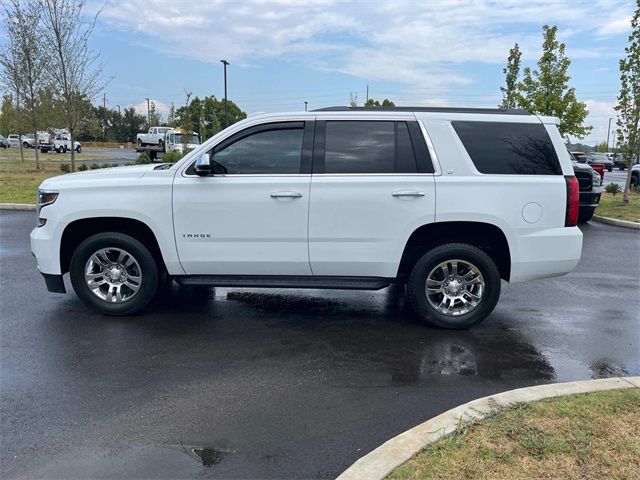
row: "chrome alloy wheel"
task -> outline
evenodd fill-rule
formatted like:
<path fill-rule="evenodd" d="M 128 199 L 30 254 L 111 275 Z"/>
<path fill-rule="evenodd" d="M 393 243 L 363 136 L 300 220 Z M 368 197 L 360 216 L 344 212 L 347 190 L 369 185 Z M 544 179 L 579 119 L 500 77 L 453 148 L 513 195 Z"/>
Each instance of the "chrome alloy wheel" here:
<path fill-rule="evenodd" d="M 117 304 L 123 303 L 134 297 L 138 292 L 141 286 L 142 276 L 140 267 L 136 259 L 130 253 L 120 248 L 113 247 L 100 249 L 91 255 L 85 266 L 85 282 L 94 295 L 106 302 Z"/>
<path fill-rule="evenodd" d="M 430 305 L 438 312 L 450 316 L 457 316 L 469 313 L 475 309 L 481 302 L 485 287 L 485 281 L 479 269 L 469 261 L 458 259 L 451 259 L 443 262 L 434 267 L 427 277 L 425 288 L 425 294 Z"/>

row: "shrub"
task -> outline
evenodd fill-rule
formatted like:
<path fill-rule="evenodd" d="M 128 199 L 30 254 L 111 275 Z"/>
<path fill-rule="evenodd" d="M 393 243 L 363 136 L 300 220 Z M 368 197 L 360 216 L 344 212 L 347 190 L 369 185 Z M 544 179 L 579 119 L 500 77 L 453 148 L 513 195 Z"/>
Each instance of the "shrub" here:
<path fill-rule="evenodd" d="M 70 164 L 66 163 L 62 163 L 60 166 L 60 170 L 64 173 L 69 173 L 70 171 Z"/>
<path fill-rule="evenodd" d="M 182 153 L 178 151 L 170 151 L 166 153 L 162 156 L 162 161 L 166 163 L 174 163 L 183 157 Z"/>
<path fill-rule="evenodd" d="M 621 189 L 620 188 L 618 184 L 613 183 L 609 183 L 605 188 L 606 193 L 610 193 L 614 196 L 618 193 L 619 193 Z"/>
<path fill-rule="evenodd" d="M 89 168 L 93 170 L 95 169 L 99 169 L 100 167 L 100 165 L 96 163 L 92 163 Z"/>
<path fill-rule="evenodd" d="M 150 164 L 151 162 L 151 160 L 147 152 L 144 152 L 140 153 L 135 163 L 138 164 Z"/>
<path fill-rule="evenodd" d="M 77 169 L 79 171 L 84 171 L 88 170 L 89 167 L 84 163 L 80 164 Z"/>

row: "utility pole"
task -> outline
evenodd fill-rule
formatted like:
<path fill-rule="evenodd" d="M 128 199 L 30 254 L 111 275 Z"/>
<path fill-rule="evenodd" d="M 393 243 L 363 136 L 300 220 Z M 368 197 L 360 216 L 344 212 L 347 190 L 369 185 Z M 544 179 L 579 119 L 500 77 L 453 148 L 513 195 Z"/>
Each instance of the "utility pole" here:
<path fill-rule="evenodd" d="M 148 128 L 150 128 L 151 127 L 150 122 L 150 99 L 148 98 L 146 98 L 147 104 L 147 110 L 148 124 Z"/>
<path fill-rule="evenodd" d="M 106 141 L 106 93 L 103 93 L 103 113 L 102 126 L 103 140 Z"/>
<path fill-rule="evenodd" d="M 366 102 L 368 102 L 369 98 L 369 86 L 367 83 L 366 90 Z"/>
<path fill-rule="evenodd" d="M 224 64 L 224 121 L 225 129 L 228 125 L 228 117 L 227 94 L 227 67 L 229 64 L 228 60 L 223 59 L 219 61 Z"/>
<path fill-rule="evenodd" d="M 305 109 L 305 113 L 308 109 L 308 103 L 306 100 L 304 103 Z"/>
<path fill-rule="evenodd" d="M 106 93 L 103 93 L 103 107 L 106 111 Z"/>
<path fill-rule="evenodd" d="M 609 150 L 609 145 L 610 131 L 612 118 L 610 116 L 608 124 L 607 136 L 607 140 L 606 144 L 607 146 L 607 153 Z"/>

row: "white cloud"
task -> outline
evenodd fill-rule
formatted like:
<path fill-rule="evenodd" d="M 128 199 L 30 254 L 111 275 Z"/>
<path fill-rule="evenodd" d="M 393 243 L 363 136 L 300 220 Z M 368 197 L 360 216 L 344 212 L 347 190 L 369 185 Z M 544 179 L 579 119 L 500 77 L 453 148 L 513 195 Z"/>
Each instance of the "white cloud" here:
<path fill-rule="evenodd" d="M 626 12 L 618 12 L 614 15 L 613 15 L 606 20 L 604 24 L 602 24 L 598 30 L 598 35 L 603 36 L 612 35 L 617 34 L 624 33 L 631 29 L 631 15 Z"/>
<path fill-rule="evenodd" d="M 137 113 L 143 115 L 147 115 L 147 103 L 146 99 L 144 99 L 138 103 L 128 105 L 128 107 L 134 107 L 136 112 Z M 166 104 L 158 100 L 150 99 L 150 102 L 154 103 L 156 111 L 162 115 L 168 113 L 170 107 Z"/>
<path fill-rule="evenodd" d="M 348 2 L 333 0 L 264 0 L 229 3 L 221 0 L 190 2 L 162 0 L 111 0 L 101 17 L 117 28 L 138 33 L 147 38 L 149 49 L 212 63 L 224 57 L 233 64 L 250 65 L 265 59 L 287 60 L 303 66 L 348 74 L 362 79 L 390 81 L 429 90 L 429 97 L 442 95 L 448 88 L 468 85 L 475 80 L 461 71 L 461 65 L 471 62 L 493 65 L 503 64 L 513 43 L 518 42 L 524 52 L 523 60 L 530 62 L 536 60 L 540 52 L 541 24 L 560 24 L 563 37 L 571 40 L 594 34 L 607 35 L 622 31 L 624 21 L 628 22 L 629 2 L 624 0 L 501 0 L 453 0 L 446 2 L 396 0 L 392 1 Z M 594 58 L 608 53 L 598 48 L 584 48 L 576 41 L 569 52 L 574 58 Z M 607 16 L 601 12 L 614 12 Z"/>
<path fill-rule="evenodd" d="M 578 141 L 591 145 L 602 142 L 606 142 L 608 132 L 610 135 L 609 140 L 610 146 L 612 146 L 614 137 L 611 133 L 615 130 L 616 114 L 614 107 L 615 101 L 608 102 L 599 100 L 588 99 L 584 101 L 586 102 L 589 115 L 586 120 L 585 124 L 593 127 L 589 135 L 584 139 Z M 609 125 L 610 118 L 612 119 Z M 571 140 L 576 142 L 576 139 Z"/>

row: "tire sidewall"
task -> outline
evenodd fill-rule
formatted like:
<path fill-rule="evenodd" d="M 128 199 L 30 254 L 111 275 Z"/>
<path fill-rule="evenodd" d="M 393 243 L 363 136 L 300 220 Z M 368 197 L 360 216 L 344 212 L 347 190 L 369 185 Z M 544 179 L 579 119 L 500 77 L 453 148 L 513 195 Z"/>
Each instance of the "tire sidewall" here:
<path fill-rule="evenodd" d="M 467 328 L 483 320 L 493 311 L 500 295 L 501 281 L 499 273 L 495 264 L 491 258 L 479 248 L 464 244 L 450 244 L 437 247 L 425 253 L 416 263 L 410 275 L 408 283 L 408 292 L 411 303 L 418 314 L 427 322 L 438 327 L 452 329 L 462 329 Z M 482 274 L 485 281 L 485 287 L 481 303 L 471 312 L 455 317 L 444 315 L 433 308 L 427 300 L 425 286 L 427 277 L 434 267 L 447 260 L 454 259 L 465 260 L 476 266 Z"/>
<path fill-rule="evenodd" d="M 94 310 L 107 315 L 130 315 L 138 312 L 147 306 L 153 299 L 158 289 L 159 277 L 159 271 L 155 259 L 148 249 L 138 240 L 128 235 L 115 232 L 95 234 L 83 241 L 75 250 L 70 263 L 70 277 L 73 288 L 80 299 Z M 142 276 L 141 287 L 137 294 L 130 300 L 120 304 L 110 304 L 100 299 L 92 293 L 86 284 L 84 275 L 86 263 L 92 254 L 101 249 L 111 247 L 122 248 L 132 255 L 139 264 Z"/>

